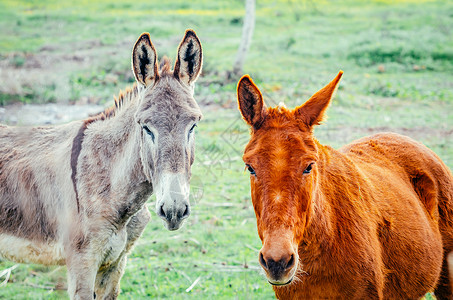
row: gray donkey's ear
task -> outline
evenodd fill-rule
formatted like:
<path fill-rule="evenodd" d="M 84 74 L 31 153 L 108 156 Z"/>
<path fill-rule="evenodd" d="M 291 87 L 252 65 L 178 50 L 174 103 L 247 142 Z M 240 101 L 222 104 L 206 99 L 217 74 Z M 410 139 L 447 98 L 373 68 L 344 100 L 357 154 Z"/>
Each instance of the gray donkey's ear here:
<path fill-rule="evenodd" d="M 189 29 L 185 31 L 185 35 L 180 44 L 178 48 L 176 61 L 174 69 L 174 75 L 183 83 L 190 85 L 195 81 L 201 72 L 202 66 L 202 47 L 200 42 L 196 34 L 193 30 Z"/>
<path fill-rule="evenodd" d="M 157 54 L 155 49 L 150 39 L 149 33 L 143 33 L 138 39 L 135 44 L 133 49 L 132 56 L 132 66 L 135 77 L 138 83 L 139 83 L 146 87 L 153 84 L 157 80 L 159 76 L 158 71 L 157 58 Z"/>

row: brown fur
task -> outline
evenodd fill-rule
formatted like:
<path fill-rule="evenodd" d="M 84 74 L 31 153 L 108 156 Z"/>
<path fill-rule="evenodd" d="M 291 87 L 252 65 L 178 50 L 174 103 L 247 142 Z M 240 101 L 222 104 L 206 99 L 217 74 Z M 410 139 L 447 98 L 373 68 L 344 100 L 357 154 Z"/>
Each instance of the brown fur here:
<path fill-rule="evenodd" d="M 339 82 L 342 72 L 338 76 L 301 106 L 291 111 L 282 107 L 260 110 L 264 105 L 258 89 L 247 75 L 238 84 L 239 107 L 245 120 L 252 128 L 250 141 L 245 150 L 243 158 L 251 171 L 251 193 L 257 220 L 258 232 L 263 244 L 260 254 L 260 262 L 279 299 L 417 299 L 434 289 L 438 299 L 451 299 L 452 295 L 448 269 L 447 256 L 453 249 L 453 175 L 436 154 L 421 144 L 407 137 L 392 133 L 383 133 L 358 140 L 337 150 L 319 143 L 313 135 L 313 126 L 319 124 Z M 257 119 L 261 124 L 256 127 Z"/>

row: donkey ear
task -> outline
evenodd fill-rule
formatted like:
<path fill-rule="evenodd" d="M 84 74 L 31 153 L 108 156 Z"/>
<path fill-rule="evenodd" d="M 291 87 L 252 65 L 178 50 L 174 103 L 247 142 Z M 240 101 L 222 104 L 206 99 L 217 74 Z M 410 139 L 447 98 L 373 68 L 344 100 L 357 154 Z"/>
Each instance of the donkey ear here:
<path fill-rule="evenodd" d="M 158 71 L 157 58 L 157 54 L 155 49 L 150 39 L 149 33 L 143 33 L 138 39 L 135 44 L 133 49 L 132 56 L 132 66 L 135 77 L 137 81 L 145 87 L 153 84 L 157 80 L 159 76 Z"/>
<path fill-rule="evenodd" d="M 265 106 L 261 92 L 259 90 L 252 80 L 249 75 L 245 75 L 239 80 L 237 88 L 238 103 L 239 109 L 245 121 L 250 125 L 256 129 L 259 127 L 263 120 L 265 115 Z"/>
<path fill-rule="evenodd" d="M 201 72 L 202 66 L 202 47 L 200 42 L 196 34 L 193 30 L 189 29 L 185 31 L 185 35 L 180 44 L 178 48 L 176 61 L 174 69 L 174 76 L 187 85 L 191 85 L 197 78 Z"/>
<path fill-rule="evenodd" d="M 330 102 L 333 97 L 344 71 L 340 71 L 336 77 L 328 84 L 323 88 L 317 92 L 308 100 L 304 104 L 300 106 L 295 109 L 295 113 L 298 118 L 303 120 L 305 124 L 307 124 L 310 128 L 314 125 L 319 125 L 323 120 L 325 112 Z"/>

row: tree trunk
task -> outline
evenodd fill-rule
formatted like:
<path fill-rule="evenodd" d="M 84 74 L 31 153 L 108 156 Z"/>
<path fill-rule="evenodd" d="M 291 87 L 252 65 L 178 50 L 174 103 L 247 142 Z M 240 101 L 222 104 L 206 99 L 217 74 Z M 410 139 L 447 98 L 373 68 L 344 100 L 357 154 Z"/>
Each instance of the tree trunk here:
<path fill-rule="evenodd" d="M 255 0 L 245 0 L 245 14 L 243 23 L 243 27 L 241 40 L 237 54 L 237 56 L 233 68 L 233 74 L 238 75 L 242 74 L 244 61 L 251 42 L 255 24 Z"/>

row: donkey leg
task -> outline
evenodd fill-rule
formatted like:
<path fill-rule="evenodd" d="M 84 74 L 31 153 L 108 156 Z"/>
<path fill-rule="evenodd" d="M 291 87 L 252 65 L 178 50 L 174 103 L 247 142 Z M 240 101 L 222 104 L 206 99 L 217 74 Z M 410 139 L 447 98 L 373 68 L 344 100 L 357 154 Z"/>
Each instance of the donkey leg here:
<path fill-rule="evenodd" d="M 131 251 L 134 245 L 137 240 L 142 234 L 144 230 L 150 219 L 151 215 L 149 212 L 148 208 L 145 206 L 140 210 L 133 216 L 132 216 L 127 225 L 127 242 L 125 251 L 128 253 Z"/>
<path fill-rule="evenodd" d="M 384 282 L 385 278 L 383 270 L 384 269 L 382 259 L 378 253 L 375 253 L 375 258 L 373 262 L 368 264 L 367 268 L 360 268 L 366 265 L 366 263 L 359 265 L 361 264 L 355 266 L 355 271 L 350 278 L 353 280 L 348 282 L 348 286 L 356 286 L 357 290 L 354 294 L 347 298 L 352 299 L 372 299 L 377 300 L 384 299 Z"/>
<path fill-rule="evenodd" d="M 108 266 L 100 269 L 96 277 L 95 287 L 96 299 L 106 299 L 104 300 L 116 299 L 120 290 L 120 280 L 123 275 L 127 259 L 127 255 L 133 247 L 136 241 L 142 234 L 150 218 L 150 214 L 147 208 L 144 207 L 132 217 L 127 225 L 127 238 L 126 247 L 117 260 Z"/>
<path fill-rule="evenodd" d="M 120 290 L 120 286 L 119 284 L 120 280 L 123 275 L 126 264 L 127 256 L 122 254 L 119 259 L 107 267 L 100 269 L 96 276 L 95 285 L 95 290 L 96 300 L 100 299 L 103 300 L 112 300 L 117 299 Z"/>
<path fill-rule="evenodd" d="M 442 266 L 441 274 L 434 292 L 436 299 L 452 299 L 453 295 L 451 278 L 453 271 L 453 252 L 448 253 L 444 253 L 444 258 Z"/>
<path fill-rule="evenodd" d="M 95 284 L 96 276 L 101 265 L 110 257 L 113 262 L 120 257 L 125 247 L 127 239 L 127 234 L 125 230 L 112 234 L 108 224 L 97 223 L 88 228 L 83 231 L 77 227 L 73 226 L 74 231 L 69 234 L 68 241 L 66 246 L 67 252 L 66 264 L 68 269 L 68 292 L 71 299 L 92 299 L 96 297 L 95 292 Z"/>
<path fill-rule="evenodd" d="M 94 259 L 90 259 L 88 255 L 83 255 L 79 254 L 79 255 L 72 257 L 67 260 L 68 276 L 68 293 L 71 300 L 85 300 L 94 298 L 94 284 L 97 270 L 97 263 Z"/>
<path fill-rule="evenodd" d="M 384 287 L 383 276 L 376 276 L 376 278 L 371 279 L 371 282 L 365 280 L 361 283 L 356 281 L 350 282 L 350 286 L 358 285 L 359 289 L 354 293 L 344 298 L 351 299 L 367 299 L 372 300 L 370 299 L 377 300 L 384 299 L 383 289 Z M 347 290 L 347 288 L 344 289 Z"/>

